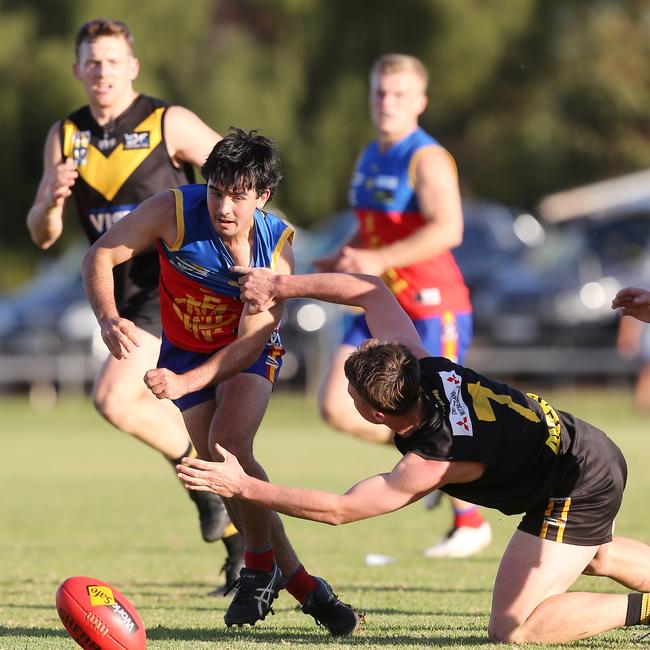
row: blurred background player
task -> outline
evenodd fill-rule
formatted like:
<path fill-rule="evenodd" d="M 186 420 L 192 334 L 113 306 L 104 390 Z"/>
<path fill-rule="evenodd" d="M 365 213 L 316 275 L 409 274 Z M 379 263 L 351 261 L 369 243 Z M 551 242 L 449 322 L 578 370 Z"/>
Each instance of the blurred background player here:
<path fill-rule="evenodd" d="M 634 394 L 634 403 L 637 410 L 642 413 L 650 413 L 650 325 L 632 317 L 623 315 L 620 320 L 617 339 L 617 348 L 621 356 L 627 359 L 639 359 L 640 365 L 637 376 Z"/>
<path fill-rule="evenodd" d="M 139 93 L 132 87 L 141 67 L 134 53 L 134 40 L 127 25 L 117 20 L 97 19 L 83 24 L 76 35 L 73 74 L 83 86 L 88 103 L 51 127 L 44 146 L 44 169 L 34 202 L 27 216 L 27 225 L 34 243 L 45 250 L 53 245 L 62 234 L 64 203 L 72 195 L 83 228 L 90 242 L 94 242 L 116 222 L 155 192 L 194 181 L 193 165 L 202 165 L 220 136 L 191 111 Z M 152 248 L 114 270 L 115 296 L 120 315 L 135 322 L 140 345 L 124 359 L 107 358 L 94 382 L 93 401 L 99 413 L 117 428 L 136 437 L 164 455 L 173 466 L 185 455 L 195 453 L 179 412 L 171 403 L 156 401 L 143 382 L 144 373 L 154 365 L 159 353 L 161 332 L 158 285 L 159 266 L 156 251 Z M 243 540 L 231 523 L 221 500 L 191 495 L 198 509 L 202 538 L 209 543 L 223 538 L 228 554 L 224 567 L 227 584 L 236 578 L 243 559 Z"/>
<path fill-rule="evenodd" d="M 619 353 L 629 358 L 640 356 L 642 363 L 637 379 L 635 390 L 635 407 L 642 412 L 650 412 L 650 291 L 641 288 L 627 287 L 619 291 L 612 302 L 612 308 L 620 309 L 621 317 L 617 342 Z"/>
<path fill-rule="evenodd" d="M 401 54 L 385 54 L 373 64 L 370 74 L 370 115 L 379 137 L 360 154 L 351 182 L 350 199 L 358 220 L 358 234 L 334 255 L 316 262 L 317 270 L 362 273 L 381 276 L 415 325 L 430 354 L 461 363 L 472 338 L 472 319 L 469 293 L 451 250 L 462 242 L 463 219 L 456 167 L 453 158 L 436 140 L 419 127 L 419 118 L 427 106 L 428 72 L 419 59 Z M 347 392 L 347 381 L 343 369 L 346 358 L 364 340 L 371 336 L 361 313 L 350 323 L 321 388 L 320 405 L 323 418 L 334 428 L 374 442 L 390 444 L 392 437 L 388 428 L 370 423 L 360 416 Z M 452 528 L 442 541 L 424 550 L 428 557 L 466 557 L 490 545 L 492 534 L 478 507 L 451 497 L 454 519 Z M 437 502 L 435 493 L 428 502 L 432 506 Z"/>
<path fill-rule="evenodd" d="M 277 268 L 282 274 L 293 271 L 292 228 L 276 216 L 263 210 L 282 177 L 279 155 L 273 142 L 263 136 L 234 129 L 215 145 L 201 171 L 208 183 L 189 185 L 153 196 L 102 236 L 85 256 L 82 268 L 89 301 L 102 327 L 103 339 L 116 359 L 129 354 L 138 337 L 132 322 L 118 316 L 113 296 L 112 268 L 157 244 L 161 267 L 161 308 L 163 339 L 157 367 L 146 372 L 145 383 L 159 399 L 171 399 L 180 410 L 198 452 L 202 459 L 220 458 L 214 445 L 223 444 L 233 451 L 250 473 L 266 481 L 266 473 L 254 456 L 253 443 L 282 364 L 283 349 L 278 331 L 283 304 L 262 313 L 252 313 L 239 299 L 237 276 L 228 271 L 232 266 Z M 335 635 L 353 634 L 361 619 L 350 606 L 340 602 L 325 581 L 306 572 L 291 546 L 278 516 L 249 503 L 229 500 L 228 506 L 246 540 L 245 567 L 240 570 L 236 593 L 224 617 L 227 626 L 257 623 L 269 613 L 281 587 L 286 589 L 315 620 Z"/>

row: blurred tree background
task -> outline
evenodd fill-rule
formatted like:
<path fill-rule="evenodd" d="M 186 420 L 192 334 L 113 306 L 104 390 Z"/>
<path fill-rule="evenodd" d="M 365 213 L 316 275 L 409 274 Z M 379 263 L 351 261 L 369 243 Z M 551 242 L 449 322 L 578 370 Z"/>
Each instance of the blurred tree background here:
<path fill-rule="evenodd" d="M 591 0 L 585 3 L 555 0 L 375 0 L 371 4 L 350 0 L 179 0 L 0 0 L 0 116 L 4 152 L 0 160 L 0 189 L 4 201 L 0 225 L 0 292 L 27 277 L 43 254 L 30 243 L 24 223 L 41 173 L 43 141 L 51 124 L 85 102 L 81 88 L 71 75 L 74 32 L 84 20 L 105 15 L 126 21 L 132 29 L 143 68 L 135 88 L 189 107 L 222 133 L 231 125 L 259 129 L 279 142 L 286 175 L 276 201 L 294 223 L 307 226 L 346 206 L 347 186 L 356 155 L 373 134 L 367 115 L 367 76 L 370 63 L 381 53 L 399 50 L 422 58 L 431 73 L 430 105 L 421 123 L 457 157 L 464 194 L 487 197 L 532 210 L 545 193 L 650 166 L 650 0 Z M 80 231 L 69 217 L 65 238 L 46 255 L 57 255 Z"/>

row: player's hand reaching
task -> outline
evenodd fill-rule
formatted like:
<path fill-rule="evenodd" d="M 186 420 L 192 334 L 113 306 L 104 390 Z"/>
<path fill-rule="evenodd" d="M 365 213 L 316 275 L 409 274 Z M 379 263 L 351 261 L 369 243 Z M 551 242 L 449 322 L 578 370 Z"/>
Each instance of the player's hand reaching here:
<path fill-rule="evenodd" d="M 338 263 L 340 259 L 340 251 L 335 254 L 319 258 L 313 261 L 313 266 L 316 271 L 323 273 L 330 272 L 334 272 Z"/>
<path fill-rule="evenodd" d="M 620 290 L 613 299 L 612 304 L 612 309 L 621 309 L 621 314 L 631 316 L 639 320 L 650 323 L 650 291 L 644 289 L 632 287 L 628 287 Z"/>
<path fill-rule="evenodd" d="M 55 167 L 54 177 L 49 186 L 49 202 L 51 207 L 61 207 L 66 199 L 72 194 L 72 187 L 75 183 L 78 176 L 74 161 L 68 157 L 64 162 L 59 163 Z"/>
<path fill-rule="evenodd" d="M 266 311 L 275 305 L 277 301 L 276 292 L 275 288 L 277 277 L 275 273 L 269 269 L 264 267 L 255 267 L 255 268 L 235 266 L 229 270 L 233 273 L 240 274 L 238 281 L 240 288 L 240 298 L 243 302 L 248 303 L 249 313 L 258 313 Z"/>
<path fill-rule="evenodd" d="M 133 322 L 127 319 L 119 317 L 107 318 L 100 321 L 101 336 L 112 355 L 117 359 L 128 358 L 129 355 L 139 344 L 136 327 Z"/>
<path fill-rule="evenodd" d="M 179 478 L 183 481 L 188 489 L 198 491 L 210 491 L 226 498 L 239 496 L 241 492 L 241 484 L 246 475 L 236 457 L 218 444 L 216 444 L 216 449 L 224 459 L 220 462 L 211 462 L 195 458 L 183 458 L 182 463 L 176 466 Z"/>
<path fill-rule="evenodd" d="M 178 399 L 188 393 L 187 383 L 184 375 L 177 374 L 166 368 L 157 368 L 147 371 L 144 377 L 144 381 L 147 386 L 158 399 Z"/>
<path fill-rule="evenodd" d="M 338 261 L 335 266 L 334 270 L 338 272 L 353 273 L 359 273 L 377 276 L 381 276 L 387 269 L 387 265 L 381 250 L 367 250 L 345 246 L 342 250 Z"/>

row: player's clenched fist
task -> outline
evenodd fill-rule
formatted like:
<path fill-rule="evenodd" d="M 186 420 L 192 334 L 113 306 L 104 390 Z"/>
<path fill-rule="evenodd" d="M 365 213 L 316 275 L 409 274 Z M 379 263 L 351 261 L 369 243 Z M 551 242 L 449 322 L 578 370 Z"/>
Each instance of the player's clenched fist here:
<path fill-rule="evenodd" d="M 188 393 L 186 382 L 183 377 L 166 368 L 159 368 L 148 370 L 144 377 L 144 381 L 147 386 L 158 399 L 177 399 Z"/>
<path fill-rule="evenodd" d="M 72 194 L 72 188 L 78 176 L 78 173 L 73 160 L 68 158 L 63 162 L 56 165 L 55 170 L 54 177 L 51 182 L 50 187 L 50 202 L 52 206 L 62 207 L 64 200 Z"/>
<path fill-rule="evenodd" d="M 276 304 L 276 291 L 275 284 L 277 280 L 276 274 L 268 268 L 258 267 L 254 268 L 235 266 L 230 269 L 231 272 L 239 274 L 238 282 L 240 287 L 240 299 L 248 304 L 250 313 L 257 313 L 268 310 Z"/>

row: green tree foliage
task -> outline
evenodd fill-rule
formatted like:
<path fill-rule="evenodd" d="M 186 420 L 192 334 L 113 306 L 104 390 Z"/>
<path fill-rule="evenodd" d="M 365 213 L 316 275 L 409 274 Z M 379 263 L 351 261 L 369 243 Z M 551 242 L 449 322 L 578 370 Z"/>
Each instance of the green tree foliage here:
<path fill-rule="evenodd" d="M 650 139 L 646 138 L 650 117 L 650 3 L 646 0 L 596 0 L 586 3 L 547 0 L 375 0 L 371 4 L 350 0 L 147 0 L 141 2 L 93 0 L 0 0 L 0 109 L 4 154 L 0 160 L 0 187 L 4 199 L 0 246 L 35 255 L 23 223 L 41 172 L 42 143 L 51 124 L 85 101 L 71 74 L 74 33 L 81 22 L 107 13 L 130 24 L 143 68 L 136 88 L 191 108 L 222 133 L 231 125 L 258 129 L 279 141 L 286 175 L 276 201 L 293 221 L 304 226 L 346 206 L 347 185 L 356 154 L 373 135 L 367 112 L 368 68 L 377 55 L 389 51 L 409 52 L 423 59 L 431 73 L 430 103 L 422 123 L 457 157 L 464 191 L 533 209 L 540 196 L 551 191 L 646 167 L 650 158 Z"/>

